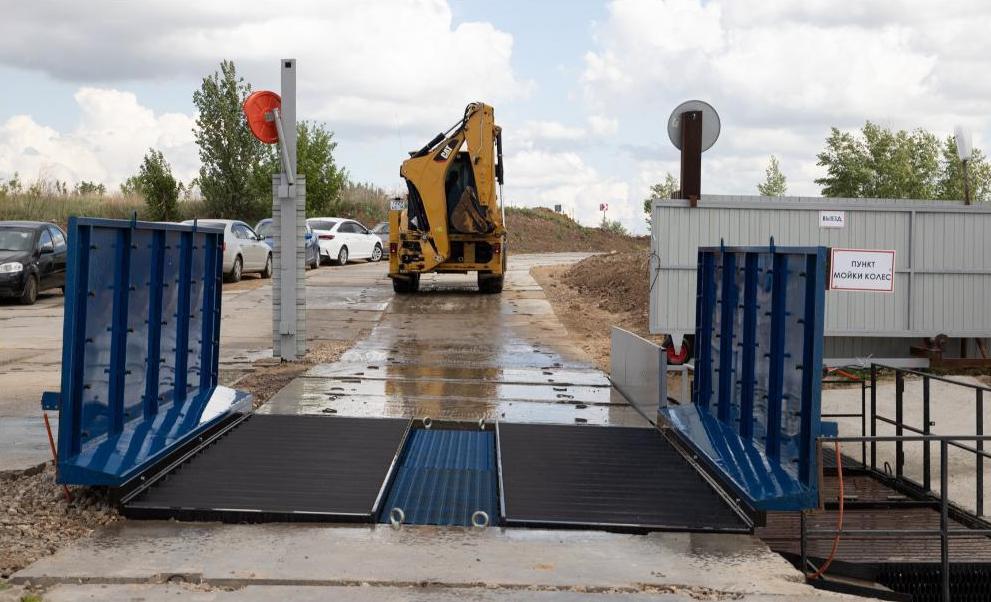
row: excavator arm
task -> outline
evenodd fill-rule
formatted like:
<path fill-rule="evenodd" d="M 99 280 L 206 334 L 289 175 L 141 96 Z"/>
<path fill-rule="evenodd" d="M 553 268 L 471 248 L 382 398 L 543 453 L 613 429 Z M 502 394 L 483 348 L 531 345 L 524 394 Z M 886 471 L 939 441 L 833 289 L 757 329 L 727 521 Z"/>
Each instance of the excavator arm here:
<path fill-rule="evenodd" d="M 451 257 L 452 235 L 504 235 L 505 229 L 495 183 L 502 183 L 501 129 L 495 125 L 493 107 L 479 102 L 469 104 L 462 119 L 445 133 L 441 133 L 402 164 L 400 174 L 406 180 L 408 188 L 407 210 L 402 216 L 401 230 L 406 233 L 405 239 L 418 240 L 421 259 L 417 256 L 416 269 L 422 272 L 430 271 Z"/>

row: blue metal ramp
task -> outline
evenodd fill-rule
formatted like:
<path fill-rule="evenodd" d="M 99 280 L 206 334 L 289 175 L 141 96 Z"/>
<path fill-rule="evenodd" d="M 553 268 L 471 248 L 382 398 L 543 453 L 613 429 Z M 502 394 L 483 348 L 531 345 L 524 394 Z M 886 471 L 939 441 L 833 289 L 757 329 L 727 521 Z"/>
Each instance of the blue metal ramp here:
<path fill-rule="evenodd" d="M 43 408 L 60 410 L 58 445 L 58 479 L 60 483 L 120 486 L 234 411 L 250 409 L 250 396 L 218 385 L 223 230 L 186 225 L 72 217 L 69 222 L 61 391 L 44 395 Z"/>
<path fill-rule="evenodd" d="M 481 515 L 475 516 L 479 512 L 484 512 L 485 522 L 496 521 L 498 517 L 498 495 L 495 435 L 493 431 L 479 430 L 467 430 L 413 429 L 403 452 L 386 500 L 380 511 L 380 522 L 389 522 L 394 508 L 401 509 L 404 522 L 421 525 L 470 526 L 474 515 L 476 523 L 483 520 Z"/>
<path fill-rule="evenodd" d="M 661 408 L 660 414 L 679 437 L 696 450 L 719 476 L 756 510 L 797 510 L 817 506 L 818 494 L 815 442 L 821 433 L 820 408 L 825 291 L 828 250 L 824 247 L 775 247 L 771 247 L 700 248 L 695 342 L 695 380 L 691 404 Z"/>

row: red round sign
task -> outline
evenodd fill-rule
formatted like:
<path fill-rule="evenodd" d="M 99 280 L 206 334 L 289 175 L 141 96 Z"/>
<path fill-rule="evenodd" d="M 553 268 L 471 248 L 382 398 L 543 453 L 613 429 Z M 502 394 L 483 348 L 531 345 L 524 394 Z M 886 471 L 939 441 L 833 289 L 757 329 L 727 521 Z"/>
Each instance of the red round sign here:
<path fill-rule="evenodd" d="M 273 144 L 278 142 L 277 128 L 274 120 L 267 119 L 266 115 L 272 112 L 272 109 L 281 109 L 281 99 L 279 95 L 270 91 L 256 91 L 249 95 L 245 100 L 242 107 L 250 129 L 254 136 L 264 143 Z"/>

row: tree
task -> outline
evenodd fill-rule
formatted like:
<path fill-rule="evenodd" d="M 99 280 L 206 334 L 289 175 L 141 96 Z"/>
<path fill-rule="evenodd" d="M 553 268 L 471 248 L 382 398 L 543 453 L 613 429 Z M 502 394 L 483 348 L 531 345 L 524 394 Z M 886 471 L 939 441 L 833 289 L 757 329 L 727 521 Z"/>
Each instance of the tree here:
<path fill-rule="evenodd" d="M 600 224 L 600 229 L 620 235 L 627 236 L 629 231 L 617 220 L 608 220 L 604 215 L 602 221 Z"/>
<path fill-rule="evenodd" d="M 955 138 L 951 136 L 944 141 L 942 151 L 942 159 L 944 166 L 937 185 L 937 198 L 941 200 L 964 200 L 963 166 L 957 154 L 957 147 Z M 971 199 L 975 201 L 986 201 L 991 200 L 991 167 L 981 149 L 974 148 L 967 166 L 967 170 Z"/>
<path fill-rule="evenodd" d="M 143 160 L 137 176 L 128 181 L 136 179 L 137 191 L 144 195 L 151 219 L 157 221 L 175 221 L 179 219 L 178 200 L 183 188 L 182 184 L 176 180 L 172 173 L 171 168 L 161 151 L 150 149 Z"/>
<path fill-rule="evenodd" d="M 342 191 L 347 181 L 346 171 L 336 165 L 333 153 L 337 146 L 333 139 L 333 133 L 320 124 L 312 122 L 302 121 L 297 124 L 297 172 L 304 175 L 306 179 L 306 208 L 308 216 L 329 213 L 339 204 Z M 277 145 L 273 146 L 269 150 L 259 172 L 259 186 L 265 181 L 271 187 L 271 175 L 282 171 Z"/>
<path fill-rule="evenodd" d="M 819 165 L 826 168 L 827 175 L 814 181 L 821 185 L 823 196 L 840 197 L 934 199 L 962 199 L 962 178 L 960 162 L 956 155 L 956 147 L 952 137 L 942 141 L 935 135 L 920 129 L 909 132 L 902 130 L 895 132 L 867 121 L 858 136 L 832 128 L 824 151 L 817 155 Z M 968 165 L 975 193 L 972 198 L 984 200 L 991 194 L 991 175 L 984 155 L 975 151 L 974 157 Z"/>
<path fill-rule="evenodd" d="M 104 184 L 87 181 L 82 181 L 77 183 L 72 193 L 77 196 L 103 196 L 107 190 Z"/>
<path fill-rule="evenodd" d="M 671 199 L 675 193 L 679 191 L 679 185 L 677 180 L 671 173 L 666 173 L 664 181 L 650 186 L 650 196 L 643 201 L 643 209 L 649 231 L 651 227 L 651 220 L 652 206 L 654 201 L 659 200 Z"/>
<path fill-rule="evenodd" d="M 18 172 L 15 172 L 10 178 L 5 181 L 0 181 L 0 197 L 4 197 L 10 194 L 21 194 L 23 191 L 23 186 Z"/>
<path fill-rule="evenodd" d="M 199 148 L 199 154 L 202 165 L 199 172 L 198 183 L 209 212 L 216 217 L 250 219 L 266 214 L 271 186 L 270 174 L 266 177 L 262 168 L 263 162 L 271 152 L 249 132 L 241 105 L 251 90 L 250 85 L 237 75 L 234 62 L 222 61 L 219 71 L 203 79 L 201 86 L 192 96 L 198 112 L 194 136 Z"/>
<path fill-rule="evenodd" d="M 120 193 L 125 196 L 135 196 L 141 194 L 141 182 L 139 176 L 135 175 L 128 178 L 120 184 Z"/>
<path fill-rule="evenodd" d="M 758 193 L 763 196 L 776 197 L 784 196 L 787 191 L 787 181 L 785 176 L 780 170 L 779 163 L 776 157 L 772 154 L 769 160 L 769 164 L 765 171 L 765 181 L 757 185 Z"/>

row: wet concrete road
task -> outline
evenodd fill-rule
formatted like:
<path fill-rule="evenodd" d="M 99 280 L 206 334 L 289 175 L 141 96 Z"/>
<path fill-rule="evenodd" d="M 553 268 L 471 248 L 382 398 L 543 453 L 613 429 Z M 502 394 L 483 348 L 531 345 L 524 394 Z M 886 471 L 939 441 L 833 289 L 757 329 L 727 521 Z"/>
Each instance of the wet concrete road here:
<path fill-rule="evenodd" d="M 178 593 L 206 600 L 243 599 L 493 600 L 728 599 L 795 599 L 834 598 L 803 584 L 797 571 L 753 536 L 658 533 L 642 536 L 590 531 L 550 531 L 537 529 L 295 525 L 291 524 L 244 525 L 143 521 L 126 521 L 104 528 L 14 575 L 14 583 L 48 584 L 51 599 L 169 599 Z M 512 257 L 506 290 L 501 296 L 480 296 L 469 279 L 452 276 L 424 279 L 422 294 L 381 302 L 392 294 L 382 266 L 361 266 L 349 272 L 349 304 L 336 298 L 343 289 L 326 288 L 326 312 L 352 306 L 371 331 L 336 363 L 317 366 L 287 386 L 259 410 L 264 413 L 394 416 L 471 421 L 485 420 L 650 426 L 611 389 L 607 379 L 571 342 L 528 270 L 535 263 L 575 261 L 576 256 Z M 333 336 L 334 329 L 351 327 L 344 312 L 329 320 L 318 336 Z"/>
<path fill-rule="evenodd" d="M 431 275 L 421 280 L 421 293 L 394 297 L 374 329 L 335 364 L 317 366 L 282 390 L 259 410 L 263 413 L 330 413 L 339 415 L 406 417 L 473 422 L 498 421 L 648 426 L 647 422 L 611 387 L 608 380 L 572 342 L 529 271 L 534 264 L 571 263 L 582 255 L 562 254 L 550 256 L 519 256 L 512 259 L 502 295 L 480 295 L 471 276 Z"/>

